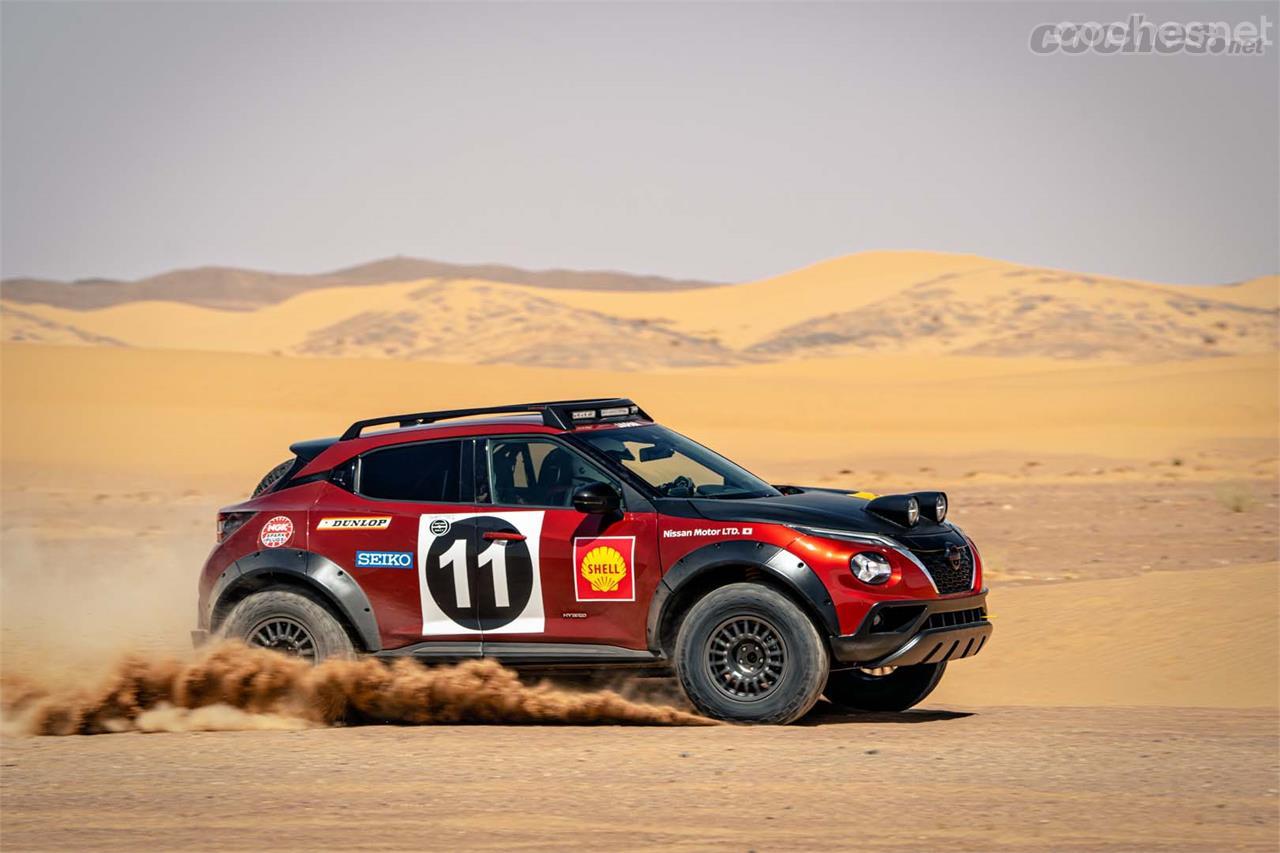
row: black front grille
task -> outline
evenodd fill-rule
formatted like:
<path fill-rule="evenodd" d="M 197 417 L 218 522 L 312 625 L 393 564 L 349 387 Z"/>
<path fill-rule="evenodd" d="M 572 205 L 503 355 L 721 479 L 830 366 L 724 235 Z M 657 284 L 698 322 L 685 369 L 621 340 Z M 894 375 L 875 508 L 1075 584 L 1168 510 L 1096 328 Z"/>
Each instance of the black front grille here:
<path fill-rule="evenodd" d="M 982 607 L 962 610 L 942 612 L 936 612 L 930 615 L 924 629 L 946 628 L 972 624 L 984 621 L 985 613 Z"/>
<path fill-rule="evenodd" d="M 974 564 L 971 550 L 966 546 L 951 546 L 942 550 L 913 550 L 913 554 L 921 561 L 932 578 L 940 594 L 958 593 L 969 590 L 973 584 Z M 952 552 L 958 552 L 959 560 L 953 567 Z"/>

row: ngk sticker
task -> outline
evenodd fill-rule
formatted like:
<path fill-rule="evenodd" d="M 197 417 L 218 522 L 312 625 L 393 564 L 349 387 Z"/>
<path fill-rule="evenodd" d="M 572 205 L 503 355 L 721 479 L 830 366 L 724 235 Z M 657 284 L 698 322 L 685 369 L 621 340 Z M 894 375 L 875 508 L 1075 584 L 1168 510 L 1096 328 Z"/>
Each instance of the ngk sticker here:
<path fill-rule="evenodd" d="M 634 537 L 597 537 L 593 538 L 574 538 L 575 589 L 576 599 L 581 602 L 594 601 L 635 601 L 634 566 Z"/>
<path fill-rule="evenodd" d="M 277 548 L 286 545 L 292 538 L 294 531 L 293 521 L 288 516 L 276 516 L 267 521 L 260 530 L 259 541 L 265 548 Z"/>
<path fill-rule="evenodd" d="M 379 530 L 388 528 L 392 520 L 390 516 L 365 516 L 363 517 L 330 517 L 322 518 L 316 525 L 316 530 Z"/>

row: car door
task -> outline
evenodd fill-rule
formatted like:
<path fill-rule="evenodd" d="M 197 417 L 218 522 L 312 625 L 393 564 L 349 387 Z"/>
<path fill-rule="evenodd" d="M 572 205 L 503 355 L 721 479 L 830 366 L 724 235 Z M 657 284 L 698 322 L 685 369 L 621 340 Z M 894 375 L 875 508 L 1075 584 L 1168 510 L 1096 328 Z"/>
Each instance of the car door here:
<path fill-rule="evenodd" d="M 386 649 L 427 641 L 453 644 L 450 655 L 479 656 L 481 629 L 474 602 L 473 573 L 467 571 L 467 557 L 476 552 L 475 527 L 466 521 L 475 515 L 471 439 L 444 439 L 396 444 L 374 449 L 358 457 L 345 475 L 350 491 L 333 490 L 312 512 L 312 549 L 347 567 L 370 599 Z"/>
<path fill-rule="evenodd" d="M 520 529 L 525 538 L 496 546 L 507 550 L 508 585 L 528 585 L 540 599 L 527 605 L 530 612 L 537 609 L 539 619 L 486 623 L 484 643 L 487 654 L 500 643 L 523 642 L 607 645 L 640 650 L 646 649 L 647 606 L 662 575 L 657 556 L 656 514 L 647 506 L 626 508 L 614 518 L 580 512 L 572 507 L 572 494 L 585 483 L 605 481 L 620 487 L 617 481 L 576 449 L 552 436 L 493 436 L 477 442 L 477 509 Z M 488 580 L 482 573 L 480 585 Z"/>

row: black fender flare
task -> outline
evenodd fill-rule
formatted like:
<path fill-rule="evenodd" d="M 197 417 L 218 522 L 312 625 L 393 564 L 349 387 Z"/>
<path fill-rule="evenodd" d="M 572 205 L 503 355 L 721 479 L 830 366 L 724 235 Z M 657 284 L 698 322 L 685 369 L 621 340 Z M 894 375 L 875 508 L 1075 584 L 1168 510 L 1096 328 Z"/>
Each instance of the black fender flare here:
<path fill-rule="evenodd" d="M 280 548 L 255 552 L 239 559 L 228 566 L 218 578 L 209 596 L 209 610 L 206 623 L 212 627 L 212 617 L 226 595 L 245 582 L 266 576 L 286 576 L 319 593 L 344 617 L 357 633 L 364 648 L 371 653 L 382 649 L 376 617 L 366 594 L 349 572 L 326 557 L 302 549 Z"/>
<path fill-rule="evenodd" d="M 834 604 L 825 585 L 803 559 L 787 549 L 767 543 L 747 540 L 733 540 L 709 544 L 688 553 L 673 564 L 656 588 L 648 612 L 646 633 L 648 646 L 652 651 L 661 652 L 661 639 L 659 635 L 667 607 L 681 589 L 707 573 L 726 566 L 741 566 L 760 570 L 781 583 L 806 605 L 811 614 L 819 620 L 829 636 L 839 635 L 839 624 Z"/>

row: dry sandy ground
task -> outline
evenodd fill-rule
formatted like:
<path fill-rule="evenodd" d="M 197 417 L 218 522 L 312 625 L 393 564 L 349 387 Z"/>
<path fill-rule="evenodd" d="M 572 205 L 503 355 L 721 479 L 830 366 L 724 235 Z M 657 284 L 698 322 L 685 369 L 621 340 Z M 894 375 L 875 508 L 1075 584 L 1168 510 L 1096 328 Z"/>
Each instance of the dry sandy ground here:
<path fill-rule="evenodd" d="M 1273 354 L 1130 366 L 1004 358 L 828 358 L 720 368 L 620 373 L 106 348 L 5 345 L 3 353 L 3 482 L 0 664 L 57 679 L 97 679 L 120 648 L 172 653 L 194 619 L 194 574 L 211 545 L 215 508 L 241 497 L 294 439 L 333 434 L 355 418 L 409 408 L 602 393 L 629 393 L 664 420 L 778 482 L 830 483 L 884 492 L 941 487 L 951 492 L 954 518 L 978 541 L 989 565 L 996 633 L 984 655 L 955 665 L 923 712 L 890 718 L 817 716 L 795 729 L 380 728 L 15 739 L 0 742 L 0 843 L 5 849 L 422 848 L 953 849 L 1275 849 L 1277 844 L 1278 624 L 1277 364 Z"/>
<path fill-rule="evenodd" d="M 789 729 L 726 727 L 683 729 L 512 727 L 377 728 L 30 739 L 6 742 L 3 761 L 4 847 L 8 850 L 266 849 L 473 850 L 655 849 L 722 850 L 1275 850 L 1277 839 L 1276 724 L 1275 712 L 1150 708 L 947 708 L 931 702 L 928 709 L 902 715 L 849 717 L 820 712 Z"/>
<path fill-rule="evenodd" d="M 1067 363 L 1036 359 L 848 357 L 736 367 L 622 373 L 614 371 L 491 367 L 388 360 L 303 359 L 240 354 L 7 344 L 0 348 L 3 371 L 3 456 L 6 478 L 71 485 L 185 481 L 192 490 L 248 489 L 300 439 L 338 434 L 356 419 L 388 413 L 527 400 L 628 394 L 661 422 L 686 433 L 774 480 L 877 482 L 905 489 L 954 485 L 993 474 L 1020 481 L 1029 473 L 1086 481 L 1275 478 L 1278 469 L 1278 372 L 1275 354 L 1128 366 Z"/>
<path fill-rule="evenodd" d="M 1267 482 L 1236 484 L 1247 505 L 1238 513 L 1191 483 L 1083 485 L 1051 482 L 968 486 L 953 496 L 965 528 L 997 554 L 991 602 L 998 630 L 988 652 L 955 665 L 922 710 L 901 716 L 842 717 L 823 705 L 797 728 L 441 727 L 138 734 L 0 740 L 0 845 L 9 850 L 263 849 L 631 849 L 1274 850 L 1278 839 L 1277 564 L 1274 560 L 1276 493 Z M 157 652 L 178 649 L 190 620 L 192 570 L 208 546 L 210 496 L 160 492 L 84 493 L 32 489 L 6 494 L 6 549 L 25 536 L 26 563 L 5 555 L 3 649 L 9 664 L 60 681 L 94 682 L 108 666 L 107 639 Z M 1139 498 L 1140 537 L 1127 510 Z M 672 697 L 659 682 L 654 700 Z M 13 566 L 45 567 L 37 576 Z"/>

